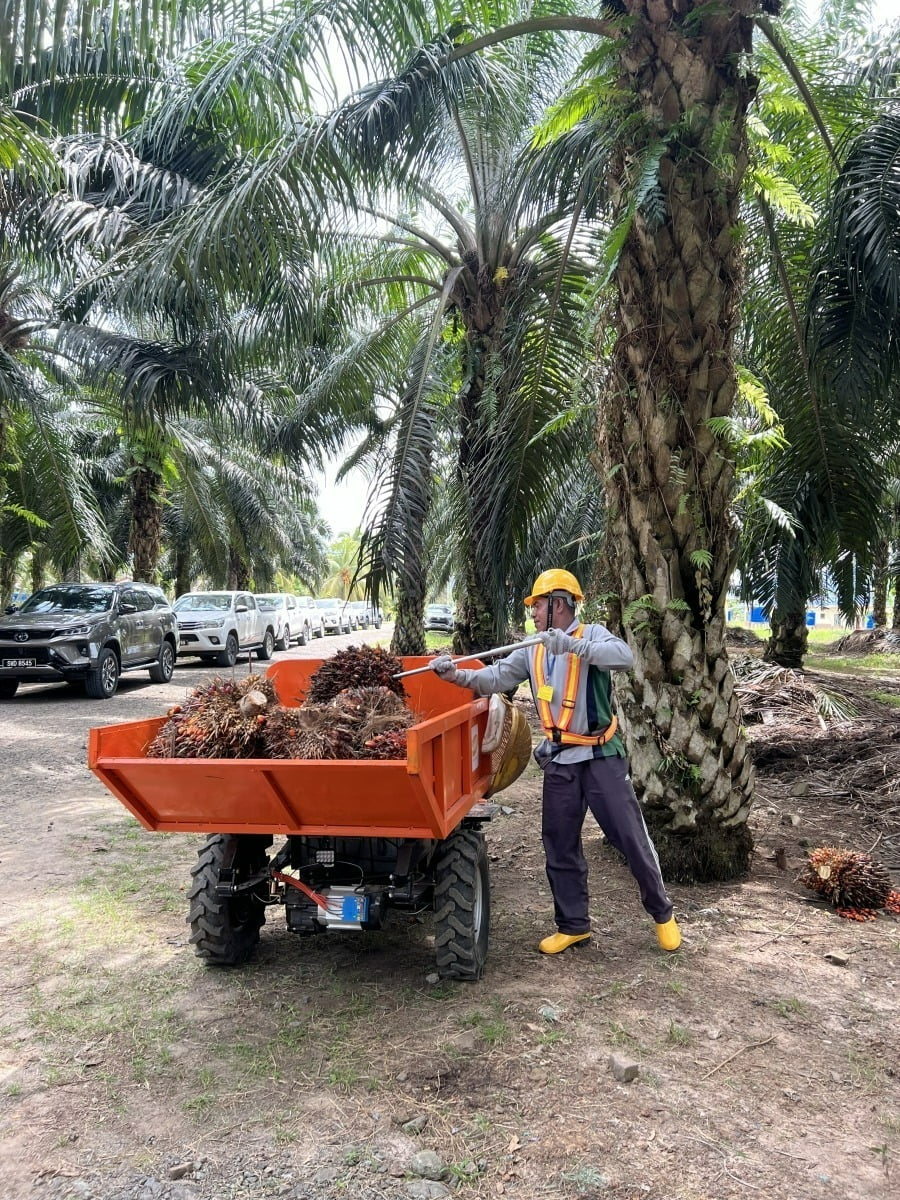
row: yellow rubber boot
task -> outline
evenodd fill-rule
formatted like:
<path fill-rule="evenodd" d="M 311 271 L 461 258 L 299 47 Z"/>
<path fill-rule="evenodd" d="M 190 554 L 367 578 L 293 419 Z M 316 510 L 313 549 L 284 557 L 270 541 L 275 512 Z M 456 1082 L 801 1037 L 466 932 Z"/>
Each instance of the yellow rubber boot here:
<path fill-rule="evenodd" d="M 572 946 L 576 946 L 590 939 L 591 933 L 569 934 L 559 932 L 543 939 L 539 944 L 540 953 L 551 955 L 560 953 Z"/>
<path fill-rule="evenodd" d="M 656 931 L 659 944 L 662 949 L 668 951 L 674 951 L 679 949 L 682 940 L 680 930 L 674 917 L 672 917 L 666 923 L 656 923 Z"/>

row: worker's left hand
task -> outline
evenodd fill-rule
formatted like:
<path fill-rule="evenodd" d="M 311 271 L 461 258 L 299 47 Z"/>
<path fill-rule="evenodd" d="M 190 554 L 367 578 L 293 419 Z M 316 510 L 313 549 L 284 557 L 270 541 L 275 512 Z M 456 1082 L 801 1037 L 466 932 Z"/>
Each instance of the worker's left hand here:
<path fill-rule="evenodd" d="M 430 664 L 431 668 L 439 677 L 447 682 L 455 682 L 459 673 L 452 658 L 446 654 L 441 654 Z"/>
<path fill-rule="evenodd" d="M 539 639 L 545 647 L 548 653 L 554 655 L 575 654 L 581 657 L 587 653 L 588 643 L 582 639 L 574 638 L 557 628 L 553 628 L 538 635 Z"/>

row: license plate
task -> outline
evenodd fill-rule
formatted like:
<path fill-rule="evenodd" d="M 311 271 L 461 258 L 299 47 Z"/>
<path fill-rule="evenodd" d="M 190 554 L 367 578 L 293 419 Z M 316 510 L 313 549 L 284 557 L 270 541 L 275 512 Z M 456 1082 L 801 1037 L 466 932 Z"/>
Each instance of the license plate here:
<path fill-rule="evenodd" d="M 36 658 L 19 658 L 15 659 L 9 658 L 2 659 L 2 667 L 10 669 L 28 668 L 36 666 Z"/>

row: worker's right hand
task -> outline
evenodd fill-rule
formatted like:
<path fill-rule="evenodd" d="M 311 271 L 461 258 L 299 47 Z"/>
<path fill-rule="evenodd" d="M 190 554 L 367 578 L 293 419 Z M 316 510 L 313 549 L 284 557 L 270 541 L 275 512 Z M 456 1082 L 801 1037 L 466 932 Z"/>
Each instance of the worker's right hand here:
<path fill-rule="evenodd" d="M 453 660 L 450 655 L 443 654 L 434 659 L 431 665 L 432 670 L 443 680 L 451 683 L 455 682 L 459 674 Z"/>

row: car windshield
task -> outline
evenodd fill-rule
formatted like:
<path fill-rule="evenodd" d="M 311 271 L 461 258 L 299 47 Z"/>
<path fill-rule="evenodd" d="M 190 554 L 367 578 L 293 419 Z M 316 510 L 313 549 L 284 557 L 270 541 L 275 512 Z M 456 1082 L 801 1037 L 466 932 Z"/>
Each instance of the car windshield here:
<path fill-rule="evenodd" d="M 331 599 L 317 599 L 314 603 L 318 608 L 328 609 L 336 607 L 338 601 Z"/>
<path fill-rule="evenodd" d="M 282 597 L 277 595 L 257 595 L 256 598 L 259 608 L 268 611 L 281 607 L 283 603 Z"/>
<path fill-rule="evenodd" d="M 23 613 L 40 613 L 45 614 L 67 612 L 90 613 L 98 613 L 110 610 L 115 593 L 112 588 L 93 587 L 89 585 L 61 585 L 42 589 L 32 595 L 19 610 Z"/>
<path fill-rule="evenodd" d="M 448 605 L 434 604 L 426 606 L 426 613 L 433 615 L 449 615 L 451 611 L 450 607 Z"/>
<path fill-rule="evenodd" d="M 175 611 L 196 610 L 211 610 L 229 611 L 232 603 L 232 598 L 229 594 L 215 593 L 191 593 L 180 597 L 174 605 Z"/>

